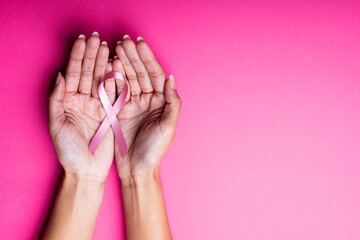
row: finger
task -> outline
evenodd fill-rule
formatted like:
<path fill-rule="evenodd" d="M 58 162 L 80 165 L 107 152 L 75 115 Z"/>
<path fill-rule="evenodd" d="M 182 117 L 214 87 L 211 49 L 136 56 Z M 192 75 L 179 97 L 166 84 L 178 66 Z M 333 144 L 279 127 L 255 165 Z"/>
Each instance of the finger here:
<path fill-rule="evenodd" d="M 123 66 L 120 60 L 117 56 L 114 57 L 113 66 L 113 71 L 122 73 L 125 77 L 125 71 Z M 119 96 L 124 87 L 125 83 L 126 84 L 124 81 L 117 78 L 115 79 L 117 94 L 117 96 Z M 130 89 L 129 89 L 126 97 L 125 102 L 127 102 L 130 98 Z M 125 80 L 126 82 L 126 77 Z"/>
<path fill-rule="evenodd" d="M 85 51 L 86 45 L 85 37 L 82 33 L 74 43 L 71 51 L 69 61 L 66 70 L 65 76 L 66 82 L 65 87 L 66 87 L 65 91 L 68 93 L 77 93 L 81 72 L 81 67 Z"/>
<path fill-rule="evenodd" d="M 111 79 L 107 79 L 104 84 L 105 90 L 109 99 L 112 105 L 115 101 L 116 89 L 115 83 L 115 79 L 113 78 L 109 78 Z M 112 62 L 109 61 L 106 66 L 106 74 L 112 71 Z"/>
<path fill-rule="evenodd" d="M 136 73 L 127 57 L 125 52 L 121 44 L 121 42 L 118 42 L 116 49 L 117 56 L 118 56 L 125 70 L 126 76 L 129 82 L 130 88 L 131 97 L 139 96 L 141 93 L 141 89 L 139 83 L 137 79 Z"/>
<path fill-rule="evenodd" d="M 98 87 L 99 83 L 105 74 L 106 67 L 108 62 L 109 53 L 109 49 L 106 42 L 104 41 L 103 41 L 100 46 L 98 51 L 95 64 L 94 75 L 92 86 L 91 95 L 96 98 L 99 98 L 98 93 Z"/>
<path fill-rule="evenodd" d="M 91 92 L 91 87 L 93 79 L 94 69 L 97 54 L 100 43 L 100 41 L 99 36 L 97 32 L 94 32 L 91 37 L 87 40 L 86 48 L 82 65 L 81 78 L 80 76 L 79 92 L 83 94 L 90 94 Z"/>
<path fill-rule="evenodd" d="M 169 79 L 166 81 L 164 90 L 165 92 L 165 99 L 166 103 L 163 114 L 162 115 L 161 120 L 165 127 L 165 129 L 168 129 L 172 131 L 175 131 L 182 103 L 182 102 L 175 88 L 175 84 L 174 79 L 172 75 L 170 75 Z"/>
<path fill-rule="evenodd" d="M 123 41 L 122 46 L 128 58 L 136 73 L 137 78 L 142 91 L 142 93 L 152 93 L 153 91 L 154 90 L 150 80 L 149 75 L 147 71 L 138 54 L 135 43 L 129 38 L 131 37 L 125 37 Z"/>
<path fill-rule="evenodd" d="M 65 92 L 65 81 L 64 77 L 62 77 L 60 72 L 59 72 L 56 80 L 54 89 L 49 97 L 49 125 L 51 132 L 57 132 L 59 127 L 61 127 L 61 124 L 56 124 L 58 123 L 62 123 L 65 119 L 64 109 L 63 104 L 63 100 Z"/>
<path fill-rule="evenodd" d="M 153 87 L 156 92 L 163 93 L 164 89 L 164 85 L 166 77 L 163 69 L 156 59 L 152 51 L 148 45 L 144 40 L 144 39 L 140 37 L 136 40 L 138 41 L 136 46 L 140 57 L 148 73 Z"/>

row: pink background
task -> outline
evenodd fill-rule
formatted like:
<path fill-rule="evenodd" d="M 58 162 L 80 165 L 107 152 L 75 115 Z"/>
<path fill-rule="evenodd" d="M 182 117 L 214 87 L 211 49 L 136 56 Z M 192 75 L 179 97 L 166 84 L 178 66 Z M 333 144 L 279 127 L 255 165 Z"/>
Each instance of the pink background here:
<path fill-rule="evenodd" d="M 62 172 L 54 151 L 47 127 L 47 98 L 58 70 L 64 71 L 72 42 L 81 32 L 88 36 L 94 31 L 99 31 L 101 39 L 109 42 L 113 54 L 114 44 L 126 33 L 134 39 L 141 35 L 150 44 L 167 74 L 174 74 L 183 103 L 176 139 L 162 164 L 162 179 L 168 215 L 174 239 L 299 239 L 353 240 L 360 238 L 360 2 L 356 1 L 166 1 L 76 1 L 11 1 L 0 2 L 0 56 L 1 104 L 0 133 L 0 239 L 37 239 L 41 234 L 48 218 Z M 125 231 L 119 178 L 113 165 L 107 181 L 105 195 L 98 219 L 93 239 L 123 239 Z"/>

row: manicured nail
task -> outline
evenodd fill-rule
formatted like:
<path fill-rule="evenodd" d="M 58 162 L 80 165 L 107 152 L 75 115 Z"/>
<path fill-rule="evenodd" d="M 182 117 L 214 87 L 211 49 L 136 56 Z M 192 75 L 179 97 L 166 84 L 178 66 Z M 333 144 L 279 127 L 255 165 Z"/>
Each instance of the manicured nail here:
<path fill-rule="evenodd" d="M 176 90 L 175 83 L 175 81 L 173 75 L 170 75 L 169 78 L 170 87 L 174 90 Z"/>
<path fill-rule="evenodd" d="M 137 39 L 137 41 L 145 40 L 143 38 L 139 36 Z"/>
<path fill-rule="evenodd" d="M 61 73 L 59 72 L 56 79 L 55 86 L 56 86 L 60 83 Z"/>
<path fill-rule="evenodd" d="M 122 41 L 118 41 L 117 44 L 117 45 L 122 43 Z"/>
<path fill-rule="evenodd" d="M 113 58 L 114 60 L 118 58 L 118 56 L 116 54 Z"/>
<path fill-rule="evenodd" d="M 105 41 L 104 41 L 100 44 L 103 45 L 107 46 L 107 42 Z"/>
<path fill-rule="evenodd" d="M 78 38 L 86 39 L 84 38 L 86 38 L 84 34 L 80 34 Z"/>
<path fill-rule="evenodd" d="M 99 33 L 95 31 L 95 32 L 92 33 L 92 36 L 99 36 Z"/>
<path fill-rule="evenodd" d="M 114 60 L 112 59 L 108 59 L 108 62 L 112 62 Z"/>
<path fill-rule="evenodd" d="M 129 35 L 127 35 L 127 34 L 123 36 L 123 39 L 128 39 L 126 38 L 131 39 Z"/>

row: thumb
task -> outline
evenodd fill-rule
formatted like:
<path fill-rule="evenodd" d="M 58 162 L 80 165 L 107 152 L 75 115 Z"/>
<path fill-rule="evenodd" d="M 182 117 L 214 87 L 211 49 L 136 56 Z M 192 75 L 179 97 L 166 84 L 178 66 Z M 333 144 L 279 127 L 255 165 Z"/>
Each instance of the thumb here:
<path fill-rule="evenodd" d="M 182 102 L 177 92 L 175 87 L 175 83 L 173 75 L 170 75 L 168 80 L 166 80 L 165 85 L 165 99 L 166 103 L 163 114 L 162 115 L 162 120 L 166 128 L 171 128 L 175 129 L 176 127 L 181 108 Z"/>
<path fill-rule="evenodd" d="M 63 104 L 63 100 L 65 92 L 65 80 L 61 73 L 59 72 L 57 76 L 54 88 L 52 92 L 49 97 L 49 124 L 50 130 L 58 125 L 60 126 L 62 125 L 57 123 L 62 123 L 65 119 Z M 55 130 L 56 132 L 56 129 L 52 129 Z"/>

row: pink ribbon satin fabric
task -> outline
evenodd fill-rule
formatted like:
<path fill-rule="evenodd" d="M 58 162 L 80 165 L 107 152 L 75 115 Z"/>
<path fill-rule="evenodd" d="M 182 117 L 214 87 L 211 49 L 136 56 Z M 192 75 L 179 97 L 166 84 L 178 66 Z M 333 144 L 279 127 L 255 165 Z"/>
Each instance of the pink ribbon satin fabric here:
<path fill-rule="evenodd" d="M 107 114 L 107 115 L 100 126 L 92 140 L 89 145 L 89 151 L 93 154 L 110 126 L 110 124 L 112 128 L 122 157 L 124 156 L 127 150 L 126 142 L 125 141 L 117 116 L 126 98 L 128 90 L 127 82 L 123 74 L 119 72 L 109 72 L 104 76 L 99 85 L 98 90 L 99 97 L 104 108 Z M 104 82 L 111 78 L 116 78 L 125 82 L 124 87 L 120 95 L 115 102 L 113 106 L 111 104 L 104 87 Z"/>

